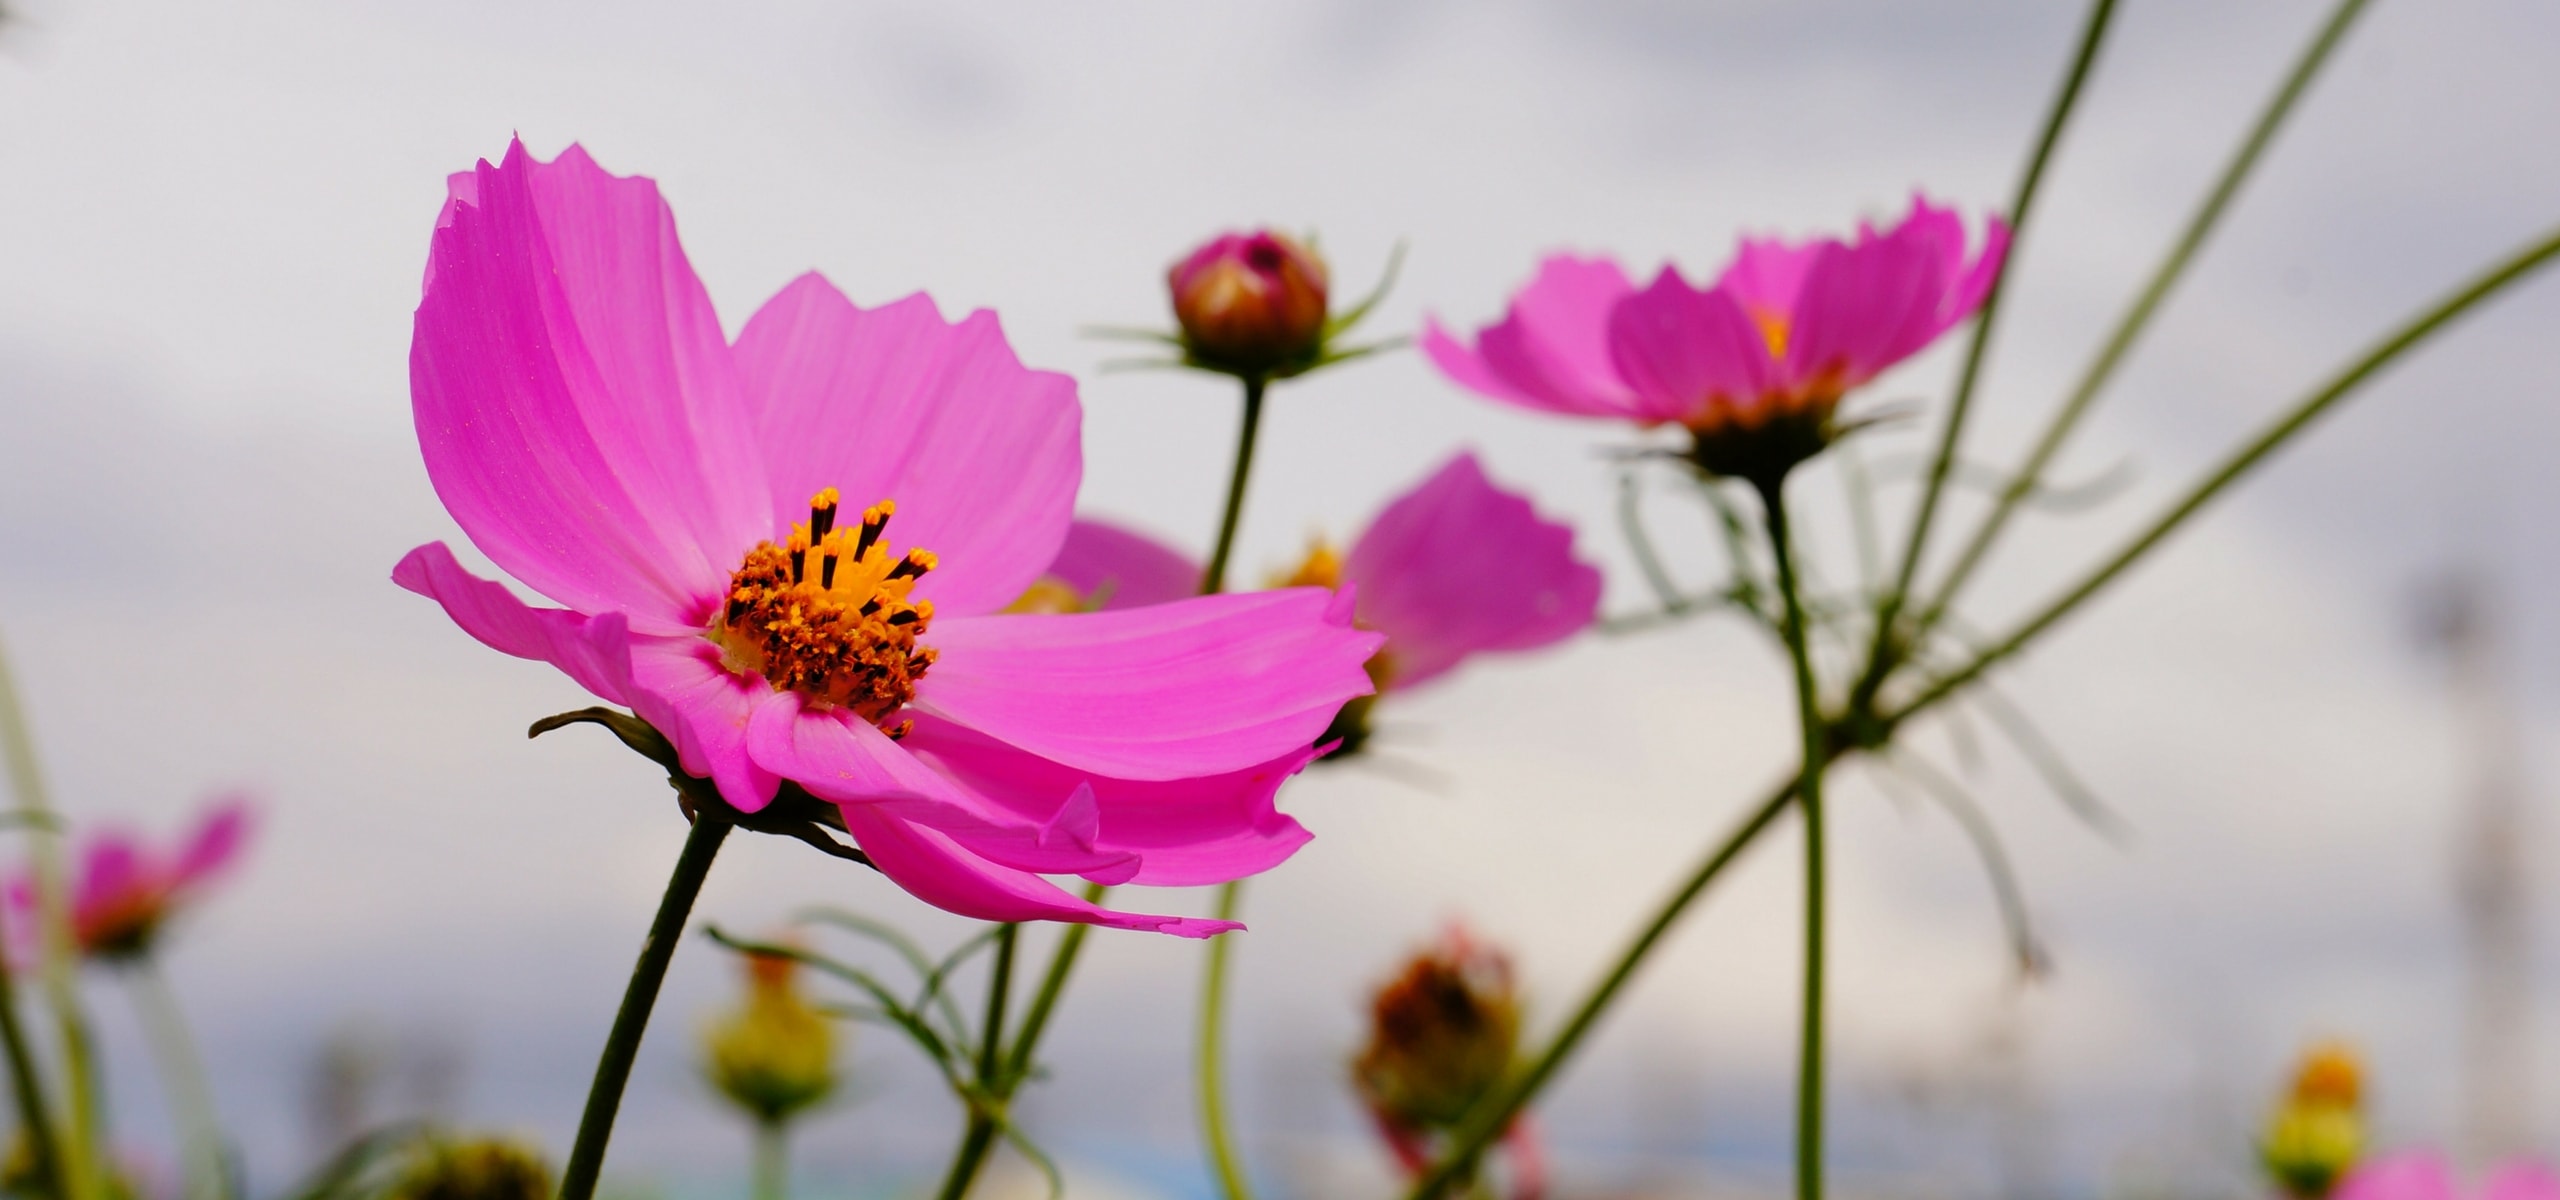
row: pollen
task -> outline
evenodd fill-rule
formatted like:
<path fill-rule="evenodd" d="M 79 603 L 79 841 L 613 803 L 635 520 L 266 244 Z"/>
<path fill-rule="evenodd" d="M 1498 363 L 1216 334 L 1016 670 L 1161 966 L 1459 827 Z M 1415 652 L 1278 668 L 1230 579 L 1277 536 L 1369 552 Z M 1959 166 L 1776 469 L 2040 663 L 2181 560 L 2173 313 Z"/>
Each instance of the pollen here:
<path fill-rule="evenodd" d="M 1317 587 L 1337 589 L 1342 585 L 1343 562 L 1340 554 L 1330 542 L 1319 536 L 1311 540 L 1306 556 L 1297 567 L 1287 573 L 1273 576 L 1270 587 Z"/>
<path fill-rule="evenodd" d="M 917 643 L 933 618 L 931 601 L 910 599 L 916 581 L 938 564 L 931 552 L 914 548 L 894 557 L 881 539 L 896 506 L 886 499 L 865 510 L 857 527 L 838 527 L 839 492 L 829 487 L 812 497 L 810 521 L 796 526 L 780 545 L 767 540 L 749 551 L 731 581 L 725 603 L 706 637 L 721 649 L 724 665 L 735 673 L 758 675 L 777 691 L 797 691 L 816 709 L 845 708 L 901 737 L 912 723 L 891 723 L 934 660 L 935 651 Z"/>

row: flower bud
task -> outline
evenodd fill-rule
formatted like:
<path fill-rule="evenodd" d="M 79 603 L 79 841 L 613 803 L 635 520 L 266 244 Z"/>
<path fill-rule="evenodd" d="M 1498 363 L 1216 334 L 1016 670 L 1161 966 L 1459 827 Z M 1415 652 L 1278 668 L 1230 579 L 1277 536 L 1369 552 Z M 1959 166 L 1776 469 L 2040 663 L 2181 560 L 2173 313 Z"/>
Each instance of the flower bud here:
<path fill-rule="evenodd" d="M 2286 1094 L 2270 1120 L 2259 1150 L 2262 1164 L 2287 1195 L 2306 1200 L 2328 1196 L 2361 1155 L 2366 1137 L 2361 1113 L 2362 1071 L 2358 1057 L 2347 1044 L 2330 1040 L 2314 1046 L 2302 1057 Z"/>
<path fill-rule="evenodd" d="M 455 1138 L 437 1137 L 424 1142 L 385 1195 L 387 1200 L 549 1200 L 553 1185 L 552 1172 L 540 1151 L 527 1143 L 504 1137 Z"/>
<path fill-rule="evenodd" d="M 1519 1039 L 1520 1007 L 1508 958 L 1474 942 L 1463 930 L 1452 928 L 1437 945 L 1413 957 L 1398 976 L 1373 996 L 1370 1040 L 1353 1065 L 1354 1080 L 1364 1102 L 1389 1133 L 1453 1129 L 1476 1102 L 1498 1085 L 1511 1067 Z"/>
<path fill-rule="evenodd" d="M 835 1030 L 829 1019 L 810 1002 L 798 986 L 796 961 L 780 955 L 745 954 L 748 993 L 741 1006 L 706 1027 L 703 1038 L 707 1075 L 721 1094 L 760 1124 L 781 1125 L 827 1096 L 835 1088 Z"/>
<path fill-rule="evenodd" d="M 1186 354 L 1199 365 L 1245 375 L 1268 375 L 1311 362 L 1321 348 L 1328 311 L 1328 269 L 1312 250 L 1285 235 L 1265 230 L 1249 234 L 1226 234 L 1202 246 L 1169 270 L 1168 283 Z"/>

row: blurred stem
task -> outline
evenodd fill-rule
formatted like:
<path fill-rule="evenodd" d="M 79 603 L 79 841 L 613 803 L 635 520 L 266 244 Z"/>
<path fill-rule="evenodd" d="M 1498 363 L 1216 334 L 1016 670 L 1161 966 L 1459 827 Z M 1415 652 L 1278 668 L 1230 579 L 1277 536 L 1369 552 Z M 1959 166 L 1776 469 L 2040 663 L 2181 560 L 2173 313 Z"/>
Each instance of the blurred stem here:
<path fill-rule="evenodd" d="M 1013 964 L 1018 946 L 1020 925 L 1007 922 L 997 930 L 975 1082 L 967 1103 L 969 1108 L 966 1128 L 938 1195 L 944 1200 L 959 1200 L 967 1195 L 1003 1127 L 999 1109 L 1010 1099 L 1011 1082 L 999 1074 L 1007 1060 L 1003 1053 L 1004 1028 L 1007 1021 Z"/>
<path fill-rule="evenodd" d="M 1205 1144 L 1221 1195 L 1227 1200 L 1249 1200 L 1252 1194 L 1233 1144 L 1225 1101 L 1223 1051 L 1223 1021 L 1231 934 L 1217 934 L 1210 941 L 1203 985 L 1197 1054 L 1199 1103 Z M 1233 920 L 1240 900 L 1241 880 L 1220 885 L 1214 917 L 1222 921 Z"/>
<path fill-rule="evenodd" d="M 1246 376 L 1241 379 L 1243 390 L 1243 403 L 1240 432 L 1217 539 L 1203 576 L 1200 591 L 1204 596 L 1224 591 L 1227 570 L 1239 525 L 1257 439 L 1267 381 L 1259 376 Z"/>
<path fill-rule="evenodd" d="M 1063 930 L 1050 962 L 1015 1038 L 1004 1072 L 1008 1091 L 1029 1076 L 1035 1065 L 1034 1053 L 1092 926 L 1084 923 L 1068 923 Z M 1087 904 L 1099 904 L 1109 890 L 1102 885 L 1088 882 L 1083 891 L 1083 898 Z"/>
<path fill-rule="evenodd" d="M 46 1196 L 66 1195 L 62 1174 L 57 1131 L 38 1069 L 27 1041 L 17 1004 L 16 981 L 4 955 L 0 955 L 0 1048 L 4 1048 L 16 1107 L 29 1147 L 33 1175 Z"/>
<path fill-rule="evenodd" d="M 1814 674 L 1783 493 L 1783 480 L 1770 480 L 1760 489 L 1783 608 L 1783 634 L 1793 666 L 1804 768 L 1795 791 L 1805 822 L 1805 920 L 1801 1031 L 1796 1120 L 1796 1196 L 1801 1200 L 1819 1200 L 1822 1195 L 1824 1098 L 1825 835 L 1820 787 L 1827 759 L 1827 733 Z"/>
<path fill-rule="evenodd" d="M 216 1106 L 207 1075 L 166 974 L 155 957 L 147 953 L 131 963 L 126 975 L 136 1000 L 138 1015 L 167 1087 L 175 1124 L 184 1141 L 187 1183 L 184 1194 L 191 1200 L 216 1200 L 229 1194 L 229 1175 Z"/>
<path fill-rule="evenodd" d="M 788 1186 L 787 1122 L 778 1120 L 764 1120 L 756 1123 L 752 1188 L 754 1200 L 786 1200 Z"/>
<path fill-rule="evenodd" d="M 1913 586 L 1940 499 L 1956 459 L 1964 424 L 2014 263 L 2046 168 L 2092 69 L 2112 18 L 2116 0 L 2093 0 L 2076 51 L 2050 106 L 2009 209 L 2010 241 L 1976 315 L 1946 421 L 1927 476 L 1893 586 L 1881 600 L 1868 668 L 1856 691 L 1862 698 L 1871 697 L 1896 664 L 1897 620 Z"/>
<path fill-rule="evenodd" d="M 1918 623 L 1915 639 L 1936 625 L 2022 503 L 2038 486 L 2043 473 L 2111 377 L 2208 237 L 2299 100 L 2369 0 L 2340 0 L 2277 90 L 2129 309 L 2125 312 L 2021 466 L 2011 476 L 1990 511 L 1956 559 Z"/>
<path fill-rule="evenodd" d="M 708 804 L 697 806 L 695 818 L 647 935 L 599 1059 L 561 1187 L 560 1200 L 592 1200 L 616 1114 L 652 1010 L 674 952 L 713 861 L 732 826 L 724 812 Z"/>
<path fill-rule="evenodd" d="M 29 848 L 42 952 L 41 967 L 47 998 L 58 1024 L 70 1116 L 68 1135 L 57 1142 L 57 1159 L 67 1200 L 100 1200 L 105 1195 L 99 1155 L 98 1111 L 91 1038 L 76 989 L 77 953 L 73 935 L 67 889 L 57 841 L 40 823 Z M 41 820 L 53 816 L 23 705 L 5 653 L 0 653 L 0 742 L 20 812 Z"/>
<path fill-rule="evenodd" d="M 1428 1171 L 1421 1175 L 1408 1193 L 1409 1200 L 1435 1200 L 1446 1195 L 1563 1065 L 1630 981 L 1641 964 L 1697 898 L 1786 809 L 1796 793 L 1792 777 L 1766 797 L 1699 864 L 1669 896 L 1581 1002 L 1562 1028 L 1529 1061 L 1527 1066 L 1471 1110 Z"/>
<path fill-rule="evenodd" d="M 1948 696 L 2017 652 L 2115 580 L 2224 491 L 2389 364 L 2484 301 L 2560 255 L 2560 230 L 2554 230 L 2453 292 L 2380 341 L 2227 458 L 2106 562 L 1963 666 L 1930 682 L 1916 697 L 1898 707 L 1885 721 L 1892 724 Z"/>

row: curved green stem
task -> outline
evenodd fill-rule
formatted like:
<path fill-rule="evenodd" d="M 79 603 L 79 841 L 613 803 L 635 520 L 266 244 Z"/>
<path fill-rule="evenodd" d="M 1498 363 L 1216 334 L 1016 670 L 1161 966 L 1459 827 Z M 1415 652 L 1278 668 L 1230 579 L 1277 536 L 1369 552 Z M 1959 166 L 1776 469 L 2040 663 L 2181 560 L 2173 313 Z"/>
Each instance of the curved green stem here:
<path fill-rule="evenodd" d="M 1227 570 L 1238 529 L 1257 440 L 1267 382 L 1259 376 L 1242 377 L 1243 401 L 1239 438 L 1234 458 L 1218 534 L 1199 589 L 1204 596 L 1224 591 Z"/>
<path fill-rule="evenodd" d="M 2083 418 L 2208 237 L 2299 100 L 2369 0 L 2340 0 L 2285 78 L 2170 249 L 2118 323 L 1948 571 L 1927 608 L 1917 620 L 1915 639 L 1935 626 L 2026 498 L 2037 489 L 2045 469 Z"/>
<path fill-rule="evenodd" d="M 16 982 L 4 956 L 0 956 L 0 1049 L 4 1049 L 15 1106 L 28 1143 L 33 1174 L 45 1195 L 66 1195 L 59 1155 L 58 1134 L 43 1083 L 25 1034 L 17 1004 Z"/>
<path fill-rule="evenodd" d="M 2435 334 L 2464 313 L 2560 255 L 2560 230 L 2554 230 L 2436 303 L 2379 342 L 2229 456 L 2103 564 L 1963 666 L 1930 682 L 1916 697 L 1898 707 L 1888 721 L 1896 721 L 1947 696 L 2018 651 L 2107 586 L 2234 483 L 2397 358 Z"/>
<path fill-rule="evenodd" d="M 599 1059 L 559 1193 L 560 1200 L 592 1200 L 614 1120 L 652 1010 L 676 946 L 713 861 L 732 826 L 725 816 L 706 805 L 699 808 L 647 935 Z"/>
<path fill-rule="evenodd" d="M 172 989 L 156 958 L 145 956 L 134 963 L 128 972 L 143 1027 L 159 1063 L 184 1148 L 187 1167 L 185 1194 L 191 1200 L 220 1200 L 231 1192 L 226 1150 L 209 1081 Z"/>
<path fill-rule="evenodd" d="M 1963 429 L 2011 272 L 2048 164 L 2094 65 L 2112 18 L 2116 0 L 2094 0 L 2072 61 L 2051 104 L 2009 209 L 2010 242 L 1978 310 L 1946 420 L 1917 506 L 1894 584 L 1881 600 L 1868 670 L 1858 689 L 1870 696 L 1894 666 L 1895 624 L 1915 580 L 1945 485 L 1955 464 Z"/>
<path fill-rule="evenodd" d="M 997 932 L 974 1086 L 966 1100 L 969 1107 L 967 1125 L 938 1195 L 944 1200 L 960 1200 L 968 1193 L 1002 1129 L 998 1108 L 1010 1100 L 1012 1081 L 1000 1074 L 1006 1062 L 1003 1045 L 1010 998 L 1012 970 L 1018 944 L 1019 924 L 1004 924 Z"/>
<path fill-rule="evenodd" d="M 1796 1119 L 1796 1194 L 1799 1200 L 1819 1200 L 1823 1192 L 1825 950 L 1825 837 L 1821 789 L 1828 739 L 1811 658 L 1781 481 L 1772 481 L 1761 489 L 1784 614 L 1783 634 L 1792 661 L 1805 769 L 1797 782 L 1796 794 L 1805 822 L 1805 920 L 1801 1032 Z"/>
<path fill-rule="evenodd" d="M 1211 939 L 1204 976 L 1197 1053 L 1198 1089 L 1203 1135 L 1212 1169 L 1225 1200 L 1249 1200 L 1252 1194 L 1233 1142 L 1225 1100 L 1223 1033 L 1226 985 L 1232 934 L 1221 934 Z M 1215 916 L 1220 921 L 1233 920 L 1240 899 L 1241 881 L 1230 881 L 1219 888 Z"/>
<path fill-rule="evenodd" d="M 1071 923 L 1066 925 L 1054 950 L 1050 964 L 1043 976 L 1012 1045 L 1003 1076 L 1011 1087 L 1028 1078 L 1034 1066 L 1034 1054 L 1091 928 L 1087 923 Z M 1102 885 L 1087 882 L 1082 896 L 1087 904 L 1099 904 L 1109 890 Z"/>
<path fill-rule="evenodd" d="M 100 1200 L 106 1194 L 100 1154 L 100 1134 L 93 1043 L 75 981 L 78 957 L 71 926 L 67 884 L 57 842 L 49 835 L 31 840 L 30 857 L 42 952 L 41 972 L 48 1003 L 57 1020 L 69 1111 L 68 1133 L 58 1142 L 56 1159 L 67 1200 Z M 0 653 L 0 741 L 19 812 L 49 822 L 52 813 L 20 695 L 4 653 Z"/>

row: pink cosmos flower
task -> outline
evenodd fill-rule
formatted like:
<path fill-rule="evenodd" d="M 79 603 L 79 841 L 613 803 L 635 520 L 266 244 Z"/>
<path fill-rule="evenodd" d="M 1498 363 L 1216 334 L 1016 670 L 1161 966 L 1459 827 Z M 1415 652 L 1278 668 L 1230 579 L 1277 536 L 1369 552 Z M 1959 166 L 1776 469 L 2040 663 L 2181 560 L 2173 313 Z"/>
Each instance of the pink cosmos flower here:
<path fill-rule="evenodd" d="M 2331 1195 L 2332 1200 L 2456 1200 L 2465 1194 L 2456 1187 L 2453 1171 L 2444 1156 L 2432 1151 L 2412 1151 L 2374 1160 L 2351 1171 Z M 2474 1195 L 2480 1200 L 2560 1200 L 2560 1175 L 2541 1162 L 2516 1158 L 2494 1169 Z"/>
<path fill-rule="evenodd" d="M 252 823 L 253 804 L 246 795 L 235 793 L 213 798 L 189 835 L 164 849 L 125 829 L 105 825 L 92 830 L 81 845 L 68 889 L 74 946 L 84 955 L 112 961 L 146 954 L 169 916 L 199 898 L 201 891 L 236 861 L 242 852 Z M 21 925 L 12 941 L 32 946 L 36 905 L 31 878 L 22 876 L 13 882 L 9 899 Z"/>
<path fill-rule="evenodd" d="M 1382 694 L 1426 685 L 1478 653 L 1530 650 L 1564 639 L 1592 623 L 1601 587 L 1599 571 L 1573 557 L 1571 526 L 1540 518 L 1526 498 L 1493 485 L 1472 453 L 1461 453 L 1382 511 L 1342 556 L 1320 543 L 1288 583 L 1334 587 L 1352 585 L 1357 624 L 1385 635 L 1385 645 L 1368 667 Z M 1202 569 L 1180 553 L 1144 536 L 1091 520 L 1077 520 L 1048 575 L 1103 611 L 1165 603 L 1195 592 Z M 1365 734 L 1366 698 L 1353 701 L 1323 740 L 1343 739 L 1345 751 L 1356 750 Z"/>
<path fill-rule="evenodd" d="M 1114 912 L 1083 903 L 1042 876 L 1187 885 L 1228 880 L 1274 866 L 1307 837 L 1270 803 L 1340 704 L 1370 689 L 1362 665 L 1378 644 L 1331 595 L 1314 589 L 1207 598 L 1135 612 L 1018 615 L 999 612 L 1042 572 L 1065 535 L 1080 474 L 1079 407 L 1070 378 L 1021 367 L 990 312 L 947 323 L 926 295 L 862 310 L 815 273 L 798 278 L 727 338 L 652 180 L 608 175 L 577 147 L 540 163 L 516 143 L 501 162 L 454 176 L 435 233 L 410 357 L 415 425 L 437 495 L 477 548 L 515 579 L 564 607 L 536 608 L 465 570 L 441 542 L 418 547 L 393 573 L 492 649 L 554 664 L 600 698 L 633 708 L 741 813 L 764 810 L 787 780 L 832 806 L 873 865 L 927 903 L 984 920 L 1064 919 L 1206 937 L 1233 924 Z"/>
<path fill-rule="evenodd" d="M 1855 240 L 1819 239 L 1802 243 L 1748 238 L 1713 287 L 1696 288 L 1669 264 L 1640 291 L 1614 260 L 1558 255 L 1545 260 L 1536 279 L 1515 296 L 1503 321 L 1480 330 L 1469 347 L 1431 318 L 1422 339 L 1425 352 L 1454 382 L 1495 399 L 1544 412 L 1683 426 L 1696 434 L 1700 463 L 1716 473 L 1752 477 L 1776 461 L 1788 467 L 1829 440 L 1833 412 L 1841 396 L 1918 351 L 1976 311 L 1997 275 L 2009 237 L 2003 221 L 1989 219 L 1984 243 L 1968 264 L 1965 225 L 1955 213 L 1915 196 L 1910 214 L 1888 232 L 1862 224 Z"/>

